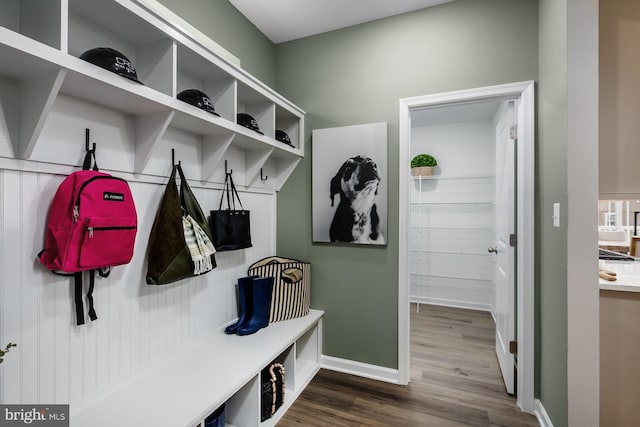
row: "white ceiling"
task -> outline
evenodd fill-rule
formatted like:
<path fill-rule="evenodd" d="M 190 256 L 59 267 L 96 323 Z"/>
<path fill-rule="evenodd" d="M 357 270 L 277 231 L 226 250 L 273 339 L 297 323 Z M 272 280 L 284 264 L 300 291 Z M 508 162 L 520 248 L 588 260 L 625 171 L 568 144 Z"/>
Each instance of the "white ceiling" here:
<path fill-rule="evenodd" d="M 454 0 L 229 0 L 236 8 L 274 43 L 279 43 L 375 20 L 449 2 Z"/>

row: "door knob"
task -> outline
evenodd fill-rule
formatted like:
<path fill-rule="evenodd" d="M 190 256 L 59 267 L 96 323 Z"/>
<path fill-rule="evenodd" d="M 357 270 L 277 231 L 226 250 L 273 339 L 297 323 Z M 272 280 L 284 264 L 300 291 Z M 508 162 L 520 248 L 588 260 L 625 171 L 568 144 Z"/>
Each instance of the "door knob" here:
<path fill-rule="evenodd" d="M 488 250 L 489 253 L 493 253 L 497 254 L 498 252 L 498 251 L 497 247 L 489 247 Z"/>

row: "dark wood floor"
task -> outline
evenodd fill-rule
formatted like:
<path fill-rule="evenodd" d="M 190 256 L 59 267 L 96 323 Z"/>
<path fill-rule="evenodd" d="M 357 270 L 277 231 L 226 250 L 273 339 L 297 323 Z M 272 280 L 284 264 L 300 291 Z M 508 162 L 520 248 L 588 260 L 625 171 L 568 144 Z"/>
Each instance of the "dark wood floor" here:
<path fill-rule="evenodd" d="M 409 386 L 400 386 L 330 371 L 321 370 L 279 422 L 277 426 L 466 426 L 538 426 L 536 418 L 519 410 L 514 398 L 506 394 L 499 370 L 494 348 L 494 324 L 489 313 L 484 312 L 426 305 L 421 305 L 419 314 L 411 305 L 411 380 Z"/>

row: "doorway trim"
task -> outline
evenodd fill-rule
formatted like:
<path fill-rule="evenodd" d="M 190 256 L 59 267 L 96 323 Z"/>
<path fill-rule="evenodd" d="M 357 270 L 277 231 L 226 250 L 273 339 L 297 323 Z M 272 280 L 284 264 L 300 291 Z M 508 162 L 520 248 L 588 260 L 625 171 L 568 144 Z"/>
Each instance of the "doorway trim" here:
<path fill-rule="evenodd" d="M 534 190 L 535 166 L 535 120 L 534 81 L 521 82 L 399 99 L 399 182 L 398 195 L 399 199 L 398 254 L 398 379 L 400 384 L 408 384 L 410 371 L 409 279 L 410 281 L 408 224 L 409 218 L 410 155 L 411 131 L 411 112 L 420 109 L 441 107 L 457 103 L 510 97 L 521 98 L 523 107 L 518 114 L 518 139 L 516 200 L 517 206 L 517 304 L 518 362 L 517 379 L 517 402 L 522 410 L 531 413 L 535 411 L 534 392 L 534 297 L 534 285 L 535 261 L 534 252 L 535 194 Z"/>

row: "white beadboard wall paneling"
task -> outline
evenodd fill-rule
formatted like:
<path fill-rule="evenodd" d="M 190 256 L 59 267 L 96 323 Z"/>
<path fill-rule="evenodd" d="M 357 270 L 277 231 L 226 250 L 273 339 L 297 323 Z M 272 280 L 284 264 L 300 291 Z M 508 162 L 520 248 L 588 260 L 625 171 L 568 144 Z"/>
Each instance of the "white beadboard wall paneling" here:
<path fill-rule="evenodd" d="M 244 152 L 231 148 L 225 155 L 233 169 L 244 207 L 251 211 L 252 249 L 216 253 L 217 269 L 205 275 L 164 286 L 149 286 L 145 283 L 148 238 L 171 168 L 171 148 L 176 148 L 176 161 L 180 159 L 192 189 L 206 214 L 218 207 L 224 175 L 224 161 L 208 182 L 201 182 L 200 158 L 202 150 L 202 137 L 169 127 L 153 151 L 143 173 L 134 174 L 135 126 L 130 116 L 60 95 L 43 130 L 31 160 L 14 159 L 8 149 L 0 148 L 0 229 L 3 237 L 0 246 L 0 346 L 12 341 L 18 344 L 6 357 L 0 368 L 0 403 L 71 403 L 74 412 L 109 394 L 151 369 L 173 359 L 194 346 L 209 332 L 220 328 L 237 318 L 236 281 L 246 274 L 248 266 L 259 259 L 273 255 L 275 250 L 276 197 L 271 188 L 244 188 Z M 94 296 L 98 320 L 75 326 L 72 278 L 56 276 L 45 270 L 34 258 L 43 246 L 47 214 L 55 191 L 66 175 L 77 169 L 84 155 L 84 128 L 91 128 L 91 142 L 96 142 L 98 164 L 102 170 L 128 180 L 135 200 L 139 221 L 134 256 L 130 264 L 114 268 L 108 278 L 96 277 Z M 9 144 L 9 126 L 0 120 L 0 147 Z"/>
<path fill-rule="evenodd" d="M 8 354 L 0 371 L 3 403 L 70 403 L 82 405 L 82 401 L 109 391 L 141 372 L 182 352 L 199 341 L 206 333 L 219 328 L 237 317 L 235 287 L 237 278 L 246 275 L 247 266 L 259 259 L 274 254 L 274 235 L 275 195 L 240 192 L 246 207 L 252 211 L 253 247 L 242 251 L 216 253 L 218 267 L 207 275 L 164 286 L 149 286 L 145 284 L 147 239 L 164 186 L 135 182 L 131 184 L 139 216 L 139 225 L 134 258 L 130 264 L 114 268 L 109 278 L 96 278 L 95 301 L 98 320 L 79 327 L 74 325 L 72 290 L 72 279 L 52 275 L 35 262 L 35 256 L 42 246 L 47 213 L 54 191 L 62 180 L 61 176 L 47 174 L 0 170 L 0 180 L 2 191 L 0 219 L 4 238 L 2 242 L 1 329 L 2 342 L 16 342 L 19 346 Z M 220 194 L 219 190 L 198 188 L 193 190 L 207 213 L 215 205 Z"/>
<path fill-rule="evenodd" d="M 22 346 L 23 340 L 22 318 L 21 311 L 14 308 L 22 306 L 21 277 L 21 270 L 15 266 L 21 266 L 19 245 L 21 241 L 20 214 L 20 207 L 16 200 L 8 198 L 8 195 L 15 196 L 20 187 L 20 173 L 4 173 L 0 176 L 2 187 L 2 243 L 2 300 L 2 332 L 0 340 L 3 346 L 8 342 L 18 343 L 20 347 L 12 349 L 7 356 L 0 372 L 2 376 L 0 383 L 3 390 L 3 398 L 5 403 L 20 403 L 22 395 L 22 381 L 23 362 L 21 357 L 23 350 Z"/>
<path fill-rule="evenodd" d="M 68 353 L 61 354 L 63 347 L 55 345 L 58 341 L 69 342 L 68 335 L 58 329 L 56 319 L 60 300 L 68 298 L 67 292 L 68 286 L 53 286 L 49 284 L 45 285 L 45 272 L 40 269 L 34 270 L 30 273 L 34 278 L 34 283 L 37 283 L 38 297 L 39 339 L 39 348 L 49 350 L 48 357 L 38 357 L 39 384 L 38 388 L 40 400 L 55 403 L 61 403 L 59 400 L 61 393 L 63 398 L 67 399 L 67 393 L 62 394 L 56 382 L 56 375 L 63 375 L 68 372 L 68 363 L 59 370 L 55 369 L 61 365 L 59 361 L 68 361 Z M 37 178 L 37 188 L 30 194 L 42 194 L 34 199 L 36 203 L 33 218 L 28 221 L 33 225 L 29 228 L 33 233 L 30 240 L 29 249 L 42 246 L 45 224 L 38 220 L 42 212 L 47 212 L 55 190 L 62 180 L 61 177 L 51 175 L 29 174 Z M 27 259 L 35 260 L 35 254 L 30 253 Z"/>

